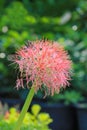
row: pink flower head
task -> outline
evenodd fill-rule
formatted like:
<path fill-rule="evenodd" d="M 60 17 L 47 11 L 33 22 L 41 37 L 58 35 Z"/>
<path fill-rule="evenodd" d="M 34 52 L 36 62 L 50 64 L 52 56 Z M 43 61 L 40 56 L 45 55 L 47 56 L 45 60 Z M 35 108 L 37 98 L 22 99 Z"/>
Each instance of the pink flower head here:
<path fill-rule="evenodd" d="M 45 93 L 48 95 L 51 94 L 52 96 L 55 92 L 59 92 L 59 91 L 61 87 L 66 88 L 64 87 L 69 86 L 70 75 L 71 65 L 71 61 L 67 53 L 61 45 L 60 45 L 56 42 L 54 42 L 46 40 L 42 40 L 38 41 L 39 40 L 31 42 L 29 45 L 23 47 L 19 50 L 16 52 L 14 60 L 15 63 L 18 64 L 20 73 L 19 79 L 18 77 L 17 81 L 17 85 L 16 83 L 17 88 L 22 87 L 24 86 L 24 82 L 25 80 L 27 87 L 29 83 L 31 80 L 33 84 L 34 82 L 35 87 L 35 91 L 40 90 L 42 86 L 43 83 L 46 88 L 46 89 Z"/>

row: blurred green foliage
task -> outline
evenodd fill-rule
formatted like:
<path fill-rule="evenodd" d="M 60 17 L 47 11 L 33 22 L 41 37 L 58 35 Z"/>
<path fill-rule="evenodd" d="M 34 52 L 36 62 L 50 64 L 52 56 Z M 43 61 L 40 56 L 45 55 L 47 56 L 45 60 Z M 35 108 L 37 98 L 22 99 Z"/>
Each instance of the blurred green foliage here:
<path fill-rule="evenodd" d="M 47 113 L 40 112 L 41 108 L 39 105 L 35 104 L 31 107 L 31 113 L 29 112 L 27 112 L 23 121 L 23 123 L 21 129 L 22 130 L 51 130 L 48 125 L 53 121 L 49 114 Z M 13 130 L 13 129 L 18 118 L 20 114 L 19 111 L 18 111 L 13 107 L 14 108 L 10 108 L 10 110 L 5 113 L 4 117 L 2 117 L 2 119 L 0 121 L 0 130 Z"/>
<path fill-rule="evenodd" d="M 39 39 L 44 37 L 49 39 L 51 40 L 55 40 L 63 44 L 68 51 L 70 55 L 73 62 L 73 80 L 71 81 L 71 85 L 74 90 L 78 91 L 83 95 L 87 97 L 87 1 L 85 0 L 70 0 L 72 1 L 66 0 L 57 0 L 59 1 L 53 0 L 47 0 L 43 1 L 39 0 L 19 0 L 21 1 L 15 0 L 9 0 L 7 1 L 3 0 L 0 4 L 0 12 L 1 10 L 0 17 L 0 86 L 1 90 L 0 91 L 1 93 L 4 87 L 4 91 L 7 91 L 10 87 L 12 91 L 14 85 L 15 87 L 15 79 L 17 72 L 14 72 L 13 67 L 13 65 L 9 65 L 10 63 L 9 59 L 9 55 L 12 54 L 21 46 L 28 40 L 34 40 L 39 38 Z"/>
<path fill-rule="evenodd" d="M 81 94 L 80 92 L 77 92 L 74 90 L 70 91 L 65 91 L 62 93 L 52 95 L 54 96 L 49 98 L 49 102 L 51 103 L 56 102 L 54 103 L 58 102 L 62 102 L 66 105 L 73 104 L 77 104 L 75 103 L 81 102 L 85 99 L 84 98 Z"/>

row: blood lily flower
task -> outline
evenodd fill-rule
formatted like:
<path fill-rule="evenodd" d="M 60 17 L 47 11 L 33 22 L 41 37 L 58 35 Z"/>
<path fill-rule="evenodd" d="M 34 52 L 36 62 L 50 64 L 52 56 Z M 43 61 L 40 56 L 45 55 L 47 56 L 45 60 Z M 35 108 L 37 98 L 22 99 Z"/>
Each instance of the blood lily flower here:
<path fill-rule="evenodd" d="M 16 86 L 17 88 L 22 87 L 24 87 L 24 82 L 26 82 L 27 87 L 29 83 L 31 80 L 33 84 L 34 83 L 35 88 L 34 86 L 36 93 L 37 91 L 37 90 L 41 89 L 43 83 L 46 88 L 45 93 L 47 95 L 51 94 L 52 95 L 56 92 L 58 93 L 61 87 L 66 88 L 64 87 L 69 86 L 70 75 L 71 67 L 71 61 L 68 54 L 67 53 L 64 49 L 59 43 L 46 40 L 36 40 L 38 41 L 29 42 L 29 44 L 24 46 L 19 50 L 16 53 L 14 57 L 14 62 L 18 65 L 20 73 L 19 77 L 17 80 Z"/>

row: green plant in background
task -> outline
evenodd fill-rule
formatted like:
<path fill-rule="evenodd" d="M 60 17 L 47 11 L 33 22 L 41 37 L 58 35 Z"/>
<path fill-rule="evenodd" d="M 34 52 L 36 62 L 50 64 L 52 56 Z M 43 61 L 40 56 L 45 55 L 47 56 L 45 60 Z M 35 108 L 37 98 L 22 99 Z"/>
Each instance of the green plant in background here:
<path fill-rule="evenodd" d="M 73 69 L 74 67 L 73 72 L 73 80 L 71 81 L 72 85 L 74 88 L 75 89 L 79 91 L 84 95 L 86 96 L 87 94 L 87 88 L 86 83 L 87 85 L 86 81 L 87 83 L 87 74 L 86 76 L 87 70 L 87 57 L 86 59 L 87 55 L 87 51 L 86 47 L 87 49 L 87 44 L 85 43 L 87 43 L 85 39 L 85 36 L 83 36 L 84 38 L 76 44 L 73 40 L 68 39 L 64 41 L 64 42 L 66 46 L 66 50 L 67 48 L 69 52 L 70 52 L 72 60 L 73 60 Z"/>
<path fill-rule="evenodd" d="M 64 94 L 64 98 L 63 96 L 64 100 L 64 103 L 67 104 L 73 104 L 71 103 L 75 104 L 79 102 L 84 100 L 84 99 L 80 92 L 72 91 L 66 91 Z"/>
<path fill-rule="evenodd" d="M 69 52 L 71 56 L 71 58 L 73 62 L 74 77 L 72 81 L 72 85 L 73 89 L 78 90 L 85 96 L 87 97 L 87 48 L 87 35 L 86 37 L 87 25 L 86 19 L 87 15 L 87 2 L 84 0 L 77 0 L 72 1 L 66 0 L 61 1 L 61 0 L 56 1 L 54 0 L 46 0 L 46 2 L 45 2 L 38 0 L 39 1 L 33 0 L 35 1 L 29 0 L 21 0 L 19 3 L 17 0 L 7 1 L 3 0 L 3 2 L 0 2 L 0 11 L 1 9 L 0 18 L 0 80 L 1 92 L 3 88 L 4 85 L 5 89 L 4 90 L 8 91 L 8 87 L 11 88 L 12 84 L 15 80 L 15 78 L 13 74 L 12 68 L 8 66 L 9 62 L 7 60 L 8 54 L 14 53 L 15 49 L 19 47 L 28 39 L 32 40 L 35 39 L 43 37 L 53 40 L 53 39 L 58 41 L 62 44 L 64 44 L 66 48 Z M 6 54 L 4 58 L 1 58 L 2 53 Z M 68 5 L 64 3 L 68 2 Z"/>
<path fill-rule="evenodd" d="M 30 32 L 24 31 L 20 33 L 16 31 L 12 30 L 9 30 L 6 36 L 4 35 L 0 37 L 2 40 L 2 45 L 1 43 L 2 50 L 7 52 L 7 54 L 10 54 L 10 52 L 13 53 L 15 52 L 13 51 L 17 49 L 24 44 L 23 43 L 24 40 L 25 44 L 28 39 L 33 40 L 35 40 L 37 37 L 37 35 L 32 34 L 28 33 Z"/>
<path fill-rule="evenodd" d="M 3 13 L 3 16 L 1 17 L 0 30 L 2 33 L 5 33 L 9 30 L 15 30 L 19 32 L 27 30 L 28 32 L 32 32 L 33 27 L 34 29 L 33 25 L 37 23 L 37 21 L 35 17 L 31 15 L 21 2 L 14 1 L 16 2 L 12 2 L 9 6 L 7 6 Z"/>
<path fill-rule="evenodd" d="M 40 112 L 41 108 L 39 105 L 35 104 L 31 107 L 31 113 L 29 112 L 26 113 L 22 126 L 21 130 L 35 130 L 33 129 L 38 130 L 50 130 L 49 126 L 48 125 L 53 121 L 51 117 L 50 117 L 48 113 L 46 113 Z M 21 112 L 17 111 L 18 110 L 14 108 L 10 108 L 10 110 L 6 112 L 5 116 L 4 117 L 0 122 L 0 130 L 13 130 L 13 129 L 18 117 L 19 117 L 20 113 Z"/>
<path fill-rule="evenodd" d="M 54 16 L 55 17 L 59 15 L 64 14 L 62 13 L 68 11 L 66 10 L 71 10 L 72 11 L 75 7 L 77 4 L 79 0 L 75 1 L 77 0 L 70 0 L 72 1 L 66 0 L 62 0 L 64 1 L 58 0 L 60 1 L 52 0 L 45 0 L 45 2 L 40 0 L 36 1 L 36 0 L 35 1 L 27 0 L 25 1 L 23 0 L 24 5 L 26 6 L 29 11 L 33 12 L 34 15 L 40 14 L 38 15 L 42 16 L 46 15 L 44 16 Z M 64 3 L 68 3 L 69 5 L 69 6 L 66 4 Z M 29 4 L 30 6 L 31 7 L 28 6 Z M 62 11 L 61 9 L 62 7 Z"/>
<path fill-rule="evenodd" d="M 52 98 L 51 96 L 50 102 L 55 102 L 56 103 L 60 102 L 61 103 L 62 102 L 67 105 L 71 104 L 75 104 L 80 102 L 84 100 L 84 98 L 81 94 L 81 93 L 74 90 L 69 90 L 71 91 L 67 90 L 63 93 L 58 94 L 60 95 L 55 94 Z"/>
<path fill-rule="evenodd" d="M 21 2 L 16 2 L 12 3 L 9 7 L 5 9 L 5 13 L 2 18 L 1 21 L 1 25 L 0 23 L 1 27 L 6 26 L 11 29 L 15 29 L 18 30 L 19 28 L 19 30 L 24 28 L 26 26 L 27 22 L 26 17 L 28 16 L 28 12 L 27 11 L 23 6 Z M 21 19 L 22 17 L 22 21 Z"/>

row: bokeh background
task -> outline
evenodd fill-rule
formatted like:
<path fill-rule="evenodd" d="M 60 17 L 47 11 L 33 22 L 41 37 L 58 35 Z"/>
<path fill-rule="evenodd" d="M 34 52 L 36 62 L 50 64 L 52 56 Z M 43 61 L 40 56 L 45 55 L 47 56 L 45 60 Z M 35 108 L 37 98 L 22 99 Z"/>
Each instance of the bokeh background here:
<path fill-rule="evenodd" d="M 87 1 L 85 0 L 1 0 L 0 3 L 0 98 L 11 99 L 17 99 L 24 100 L 26 96 L 28 90 L 26 89 L 17 91 L 15 88 L 15 83 L 17 72 L 16 70 L 15 72 L 15 67 L 10 61 L 11 58 L 10 55 L 16 53 L 14 52 L 28 41 L 26 40 L 30 40 L 30 41 L 44 38 L 57 41 L 61 44 L 63 45 L 70 55 L 71 59 L 73 63 L 73 74 L 71 84 L 67 89 L 63 91 L 61 90 L 60 94 L 58 95 L 55 94 L 53 97 L 49 97 L 46 99 L 42 99 L 43 95 L 43 92 L 38 92 L 38 93 L 35 97 L 37 101 L 43 100 L 44 101 L 45 100 L 51 103 L 56 102 L 54 103 L 63 102 L 66 104 L 75 103 L 86 101 L 87 97 Z"/>
<path fill-rule="evenodd" d="M 3 93 L 14 93 L 13 88 L 15 85 L 16 73 L 14 68 L 9 61 L 10 59 L 9 55 L 14 54 L 17 49 L 21 46 L 27 42 L 27 40 L 33 40 L 38 39 L 45 38 L 58 41 L 61 45 L 62 43 L 68 51 L 70 55 L 73 62 L 73 75 L 71 83 L 71 87 L 68 89 L 71 89 L 81 93 L 81 95 L 87 97 L 87 1 L 85 0 L 70 0 L 72 1 L 66 0 L 43 0 L 18 0 L 7 0 L 9 1 L 4 0 L 0 2 L 0 95 Z M 8 96 L 12 96 L 15 94 L 8 94 Z"/>

